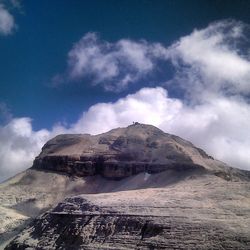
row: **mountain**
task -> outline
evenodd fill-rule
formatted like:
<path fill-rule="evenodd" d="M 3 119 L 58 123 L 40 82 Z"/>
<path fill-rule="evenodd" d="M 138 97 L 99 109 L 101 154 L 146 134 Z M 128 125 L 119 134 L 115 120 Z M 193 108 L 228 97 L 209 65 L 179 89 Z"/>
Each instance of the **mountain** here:
<path fill-rule="evenodd" d="M 66 135 L 59 135 L 45 144 L 40 154 L 35 160 L 31 168 L 0 185 L 0 221 L 2 225 L 0 239 L 5 249 L 250 249 L 250 172 L 230 167 L 206 154 L 203 150 L 196 147 L 191 143 L 177 136 L 168 134 L 153 126 L 136 123 L 126 128 L 118 128 L 103 134 L 93 136 L 88 134 Z"/>
<path fill-rule="evenodd" d="M 88 134 L 82 135 L 59 135 L 45 144 L 40 155 L 34 160 L 33 169 L 37 169 L 60 172 L 78 176 L 93 176 L 98 174 L 105 178 L 117 180 L 143 172 L 154 173 L 172 169 L 176 171 L 189 170 L 198 170 L 212 172 L 225 178 L 231 179 L 238 178 L 245 178 L 245 172 L 228 167 L 223 163 L 215 160 L 201 149 L 197 148 L 191 143 L 179 137 L 165 133 L 159 129 L 153 126 L 136 123 L 126 128 L 119 128 L 100 135 L 92 136 Z"/>

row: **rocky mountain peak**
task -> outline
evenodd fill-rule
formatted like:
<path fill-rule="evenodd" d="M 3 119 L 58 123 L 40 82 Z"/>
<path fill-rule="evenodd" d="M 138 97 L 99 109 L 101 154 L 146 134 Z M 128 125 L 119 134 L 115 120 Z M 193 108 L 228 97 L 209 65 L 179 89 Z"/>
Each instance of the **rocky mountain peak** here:
<path fill-rule="evenodd" d="M 152 173 L 156 173 L 171 169 L 177 171 L 194 170 L 203 170 L 215 172 L 223 172 L 222 176 L 227 176 L 230 171 L 226 165 L 220 162 L 215 160 L 201 149 L 197 148 L 191 143 L 177 136 L 165 133 L 161 130 L 151 125 L 141 124 L 136 122 L 129 126 L 124 128 L 117 128 L 105 133 L 97 135 L 83 134 L 66 134 L 57 136 L 45 144 L 40 155 L 34 160 L 33 168 L 68 173 L 66 174 L 81 176 L 91 176 L 99 174 L 104 177 L 114 179 L 120 179 L 143 172 Z"/>

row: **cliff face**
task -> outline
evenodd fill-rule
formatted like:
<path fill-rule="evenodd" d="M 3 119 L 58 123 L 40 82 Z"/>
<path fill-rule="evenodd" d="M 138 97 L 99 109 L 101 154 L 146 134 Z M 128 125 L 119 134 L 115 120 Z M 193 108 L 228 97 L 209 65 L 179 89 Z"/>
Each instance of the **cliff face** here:
<path fill-rule="evenodd" d="M 61 135 L 48 142 L 43 148 L 42 153 L 34 160 L 33 168 L 51 170 L 63 172 L 80 176 L 86 176 L 99 174 L 107 178 L 118 179 L 130 176 L 142 172 L 146 171 L 150 173 L 158 172 L 173 168 L 178 169 L 187 169 L 197 167 L 188 154 L 182 150 L 187 143 L 183 140 L 179 139 L 179 143 L 173 136 L 164 133 L 160 130 L 152 126 L 137 124 L 126 128 L 114 130 L 104 134 L 95 136 L 87 135 Z M 199 154 L 198 149 L 195 153 Z M 192 145 L 188 146 L 193 149 Z"/>
<path fill-rule="evenodd" d="M 59 135 L 45 144 L 40 155 L 35 160 L 32 168 L 9 181 L 0 187 L 0 222 L 2 212 L 11 211 L 17 213 L 19 217 L 8 214 L 2 219 L 11 218 L 19 228 L 13 226 L 15 233 L 19 230 L 18 236 L 12 240 L 6 249 L 140 249 L 250 249 L 250 191 L 250 172 L 232 168 L 223 163 L 216 160 L 191 143 L 173 135 L 167 134 L 155 127 L 142 124 L 135 124 L 125 128 L 119 128 L 100 135 Z M 13 231 L 8 231 L 11 225 L 7 224 L 2 231 L 5 239 L 10 239 L 14 235 Z M 31 220 L 30 224 L 24 229 L 21 220 L 26 222 Z M 1 231 L 0 233 L 0 248 L 1 246 Z"/>
<path fill-rule="evenodd" d="M 218 172 L 227 172 L 227 167 L 223 163 L 216 161 L 202 150 L 196 147 L 190 143 L 174 135 L 167 134 L 155 127 L 142 124 L 135 124 L 125 128 L 121 128 L 115 129 L 103 134 L 94 136 L 88 135 L 59 135 L 45 144 L 40 155 L 34 160 L 33 168 L 61 172 L 79 176 L 91 176 L 99 174 L 106 178 L 115 179 L 119 179 L 137 174 L 141 172 L 156 173 L 171 169 L 178 171 L 193 169 L 203 169 Z"/>

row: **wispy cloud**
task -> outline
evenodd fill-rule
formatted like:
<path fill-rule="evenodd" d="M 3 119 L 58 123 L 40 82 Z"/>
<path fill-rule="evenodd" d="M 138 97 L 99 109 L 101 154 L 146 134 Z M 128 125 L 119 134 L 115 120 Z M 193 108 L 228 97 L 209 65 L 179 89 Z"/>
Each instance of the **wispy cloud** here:
<path fill-rule="evenodd" d="M 9 108 L 6 104 L 7 103 L 1 102 L 0 103 L 0 124 L 5 124 L 7 123 L 13 118 L 11 112 Z"/>
<path fill-rule="evenodd" d="M 6 8 L 5 5 L 4 5 L 0 3 L 0 35 L 4 35 L 4 36 L 12 34 L 15 28 L 16 27 L 14 18 Z"/>
<path fill-rule="evenodd" d="M 156 63 L 155 62 L 163 59 L 167 50 L 160 43 L 149 43 L 144 40 L 134 41 L 127 39 L 122 39 L 113 43 L 101 40 L 96 33 L 87 33 L 80 41 L 75 44 L 68 54 L 68 73 L 67 77 L 71 80 L 77 80 L 88 79 L 93 85 L 100 84 L 107 90 L 112 91 L 121 91 L 131 83 L 133 83 L 144 78 L 155 70 Z M 54 80 L 62 79 L 57 76 Z"/>
<path fill-rule="evenodd" d="M 22 8 L 21 0 L 9 0 L 11 4 L 13 7 L 18 9 L 21 10 Z"/>

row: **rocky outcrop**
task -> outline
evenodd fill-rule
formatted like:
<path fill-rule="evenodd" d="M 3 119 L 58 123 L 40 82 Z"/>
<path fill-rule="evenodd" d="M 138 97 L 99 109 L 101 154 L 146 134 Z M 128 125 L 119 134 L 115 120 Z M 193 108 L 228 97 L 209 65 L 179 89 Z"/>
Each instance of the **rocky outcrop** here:
<path fill-rule="evenodd" d="M 172 170 L 181 171 L 192 169 L 204 169 L 200 165 L 189 162 L 170 162 L 166 164 L 142 162 L 138 161 L 119 161 L 105 158 L 100 155 L 95 155 L 91 157 L 87 157 L 81 156 L 82 157 L 63 156 L 53 155 L 51 156 L 47 156 L 40 158 L 38 157 L 34 162 L 33 168 L 67 173 L 71 175 L 82 176 L 91 176 L 100 174 L 102 176 L 106 178 L 116 179 L 120 179 L 143 172 L 156 173 L 172 169 Z"/>

